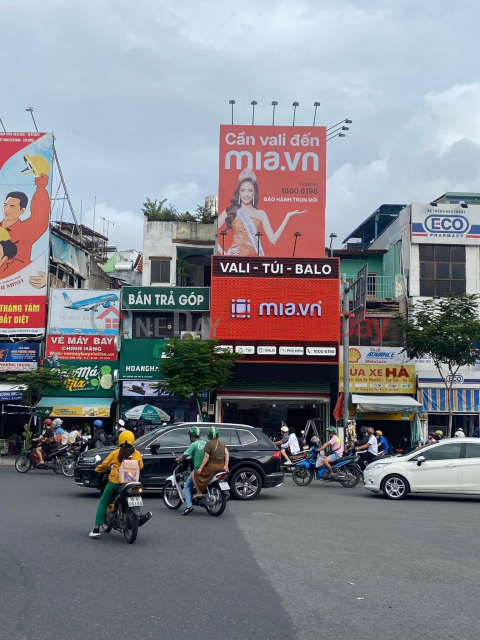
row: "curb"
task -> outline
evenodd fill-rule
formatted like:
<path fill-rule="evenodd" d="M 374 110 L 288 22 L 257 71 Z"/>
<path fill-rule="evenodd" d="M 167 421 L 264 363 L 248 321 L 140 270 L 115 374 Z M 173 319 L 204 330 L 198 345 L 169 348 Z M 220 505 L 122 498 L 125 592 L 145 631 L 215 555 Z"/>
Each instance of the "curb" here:
<path fill-rule="evenodd" d="M 15 458 L 11 457 L 0 457 L 0 466 L 14 466 L 15 462 Z"/>

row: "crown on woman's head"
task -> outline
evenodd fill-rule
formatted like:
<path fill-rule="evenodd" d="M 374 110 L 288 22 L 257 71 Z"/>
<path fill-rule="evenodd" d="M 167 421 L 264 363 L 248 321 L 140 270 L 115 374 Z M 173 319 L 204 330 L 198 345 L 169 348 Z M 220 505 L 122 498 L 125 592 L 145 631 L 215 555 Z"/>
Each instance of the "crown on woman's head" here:
<path fill-rule="evenodd" d="M 239 180 L 242 180 L 246 178 L 250 178 L 252 180 L 256 182 L 257 180 L 256 174 L 249 168 L 245 168 L 239 175 Z"/>

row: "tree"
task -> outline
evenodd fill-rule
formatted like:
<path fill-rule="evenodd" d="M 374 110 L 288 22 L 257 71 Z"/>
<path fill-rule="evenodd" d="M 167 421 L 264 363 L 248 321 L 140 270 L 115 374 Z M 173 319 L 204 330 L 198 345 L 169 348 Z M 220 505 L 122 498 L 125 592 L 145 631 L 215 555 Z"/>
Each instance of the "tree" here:
<path fill-rule="evenodd" d="M 441 298 L 422 300 L 411 307 L 411 319 L 399 316 L 399 326 L 404 336 L 404 352 L 412 359 L 430 355 L 444 383 L 446 391 L 446 404 L 449 416 L 447 437 L 451 437 L 452 425 L 451 392 L 456 375 L 460 367 L 475 364 L 478 354 L 473 347 L 480 339 L 480 321 L 478 307 L 480 296 L 473 294 L 450 294 Z"/>
<path fill-rule="evenodd" d="M 180 281 L 180 286 L 189 286 L 192 280 L 192 275 L 190 267 L 188 263 L 185 259 L 177 259 L 176 266 L 176 273 L 179 283 Z"/>
<path fill-rule="evenodd" d="M 222 349 L 217 339 L 203 340 L 196 340 L 191 338 L 183 339 L 173 339 L 166 343 L 160 366 L 164 379 L 155 386 L 170 395 L 176 395 L 183 399 L 193 397 L 197 405 L 199 415 L 202 415 L 199 397 L 207 392 L 213 392 L 231 379 L 233 364 L 242 356 Z"/>
<path fill-rule="evenodd" d="M 65 365 L 61 365 L 52 369 L 40 367 L 27 373 L 17 374 L 8 378 L 8 382 L 13 382 L 17 385 L 25 386 L 24 399 L 30 414 L 29 423 L 24 426 L 29 428 L 24 430 L 28 432 L 32 423 L 35 412 L 35 408 L 46 390 L 59 390 L 66 387 L 66 384 L 74 368 Z"/>
<path fill-rule="evenodd" d="M 217 216 L 212 213 L 211 207 L 199 205 L 196 209 L 195 217 L 198 222 L 204 224 L 213 224 Z"/>
<path fill-rule="evenodd" d="M 153 201 L 147 198 L 142 207 L 142 211 L 149 221 L 174 221 L 178 220 L 178 213 L 176 207 L 173 205 L 164 206 L 168 199 L 165 199 L 159 202 L 157 200 Z"/>

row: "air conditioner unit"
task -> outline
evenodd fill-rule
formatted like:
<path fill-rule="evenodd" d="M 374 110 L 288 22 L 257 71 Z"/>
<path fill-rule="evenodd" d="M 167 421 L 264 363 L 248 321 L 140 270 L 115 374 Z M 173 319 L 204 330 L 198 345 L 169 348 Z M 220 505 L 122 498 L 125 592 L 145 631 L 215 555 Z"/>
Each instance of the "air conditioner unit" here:
<path fill-rule="evenodd" d="M 194 339 L 201 339 L 201 333 L 189 331 L 181 331 L 181 339 L 192 337 L 190 338 Z"/>

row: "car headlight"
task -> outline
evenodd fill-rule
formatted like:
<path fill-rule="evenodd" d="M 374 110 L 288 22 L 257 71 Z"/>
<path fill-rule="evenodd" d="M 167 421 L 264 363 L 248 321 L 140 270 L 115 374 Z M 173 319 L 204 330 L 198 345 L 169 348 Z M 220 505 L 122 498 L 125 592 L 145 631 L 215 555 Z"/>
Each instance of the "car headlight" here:
<path fill-rule="evenodd" d="M 377 463 L 370 464 L 367 466 L 366 471 L 375 470 L 388 466 L 388 465 L 392 463 L 388 462 L 375 462 Z"/>
<path fill-rule="evenodd" d="M 93 464 L 96 462 L 95 458 L 97 457 L 95 456 L 86 456 L 88 457 L 83 457 L 82 461 L 88 464 Z"/>

